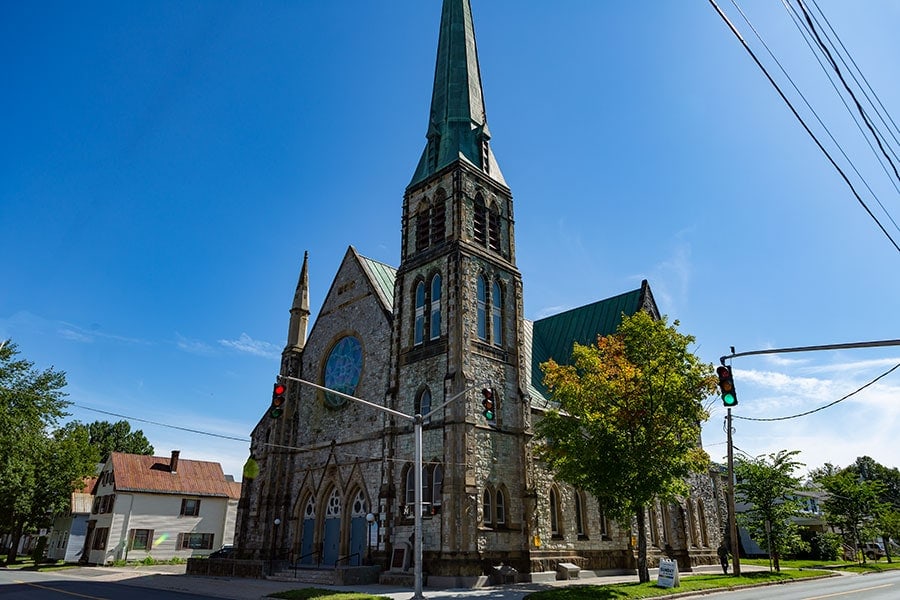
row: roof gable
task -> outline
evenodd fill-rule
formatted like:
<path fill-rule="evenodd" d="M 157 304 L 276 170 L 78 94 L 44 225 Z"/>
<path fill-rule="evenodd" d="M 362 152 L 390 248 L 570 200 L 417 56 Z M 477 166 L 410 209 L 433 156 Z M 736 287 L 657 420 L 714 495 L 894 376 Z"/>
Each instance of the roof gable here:
<path fill-rule="evenodd" d="M 219 463 L 213 462 L 180 459 L 177 464 L 177 472 L 172 472 L 170 467 L 171 459 L 167 457 L 158 457 L 132 454 L 112 453 L 110 457 L 115 480 L 115 488 L 117 492 L 135 492 L 177 494 L 203 496 L 232 497 L 233 491 Z"/>
<path fill-rule="evenodd" d="M 647 282 L 645 279 L 640 288 L 538 320 L 533 322 L 531 340 L 531 389 L 539 392 L 545 403 L 549 394 L 547 389 L 543 384 L 543 374 L 539 365 L 553 358 L 559 364 L 566 364 L 570 359 L 575 341 L 582 345 L 593 345 L 599 336 L 605 336 L 616 332 L 623 315 L 632 315 L 643 308 L 655 316 L 659 315 Z"/>
<path fill-rule="evenodd" d="M 373 286 L 383 306 L 389 313 L 393 311 L 394 291 L 397 270 L 393 267 L 384 263 L 368 258 L 356 253 L 363 270 Z"/>

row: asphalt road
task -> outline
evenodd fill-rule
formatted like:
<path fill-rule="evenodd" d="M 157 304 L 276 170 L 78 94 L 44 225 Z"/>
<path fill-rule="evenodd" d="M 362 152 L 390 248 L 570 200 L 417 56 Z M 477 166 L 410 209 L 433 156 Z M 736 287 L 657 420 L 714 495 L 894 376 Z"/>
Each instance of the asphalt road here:
<path fill-rule="evenodd" d="M 64 571 L 56 573 L 40 573 L 25 571 L 0 571 L 0 598 L 7 600 L 79 600 L 209 600 L 209 596 L 159 589 L 129 585 L 125 583 L 67 579 Z"/>
<path fill-rule="evenodd" d="M 895 570 L 881 573 L 858 576 L 851 575 L 810 581 L 800 581 L 782 585 L 775 585 L 729 592 L 716 593 L 705 597 L 710 598 L 726 598 L 730 600 L 896 600 L 900 597 L 900 571 Z"/>

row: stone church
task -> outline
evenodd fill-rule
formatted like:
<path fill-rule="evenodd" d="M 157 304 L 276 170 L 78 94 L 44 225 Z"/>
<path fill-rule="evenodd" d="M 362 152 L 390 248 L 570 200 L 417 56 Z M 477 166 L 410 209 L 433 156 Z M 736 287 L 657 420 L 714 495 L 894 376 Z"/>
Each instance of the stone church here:
<path fill-rule="evenodd" d="M 308 256 L 304 257 L 292 307 L 280 375 L 306 380 L 407 415 L 425 414 L 458 395 L 422 425 L 423 567 L 431 584 L 477 585 L 499 565 L 513 568 L 521 581 L 554 573 L 561 562 L 596 571 L 635 569 L 637 545 L 632 524 L 611 522 L 593 496 L 555 479 L 533 455 L 533 424 L 550 405 L 538 365 L 552 357 L 565 363 L 575 341 L 586 344 L 614 331 L 622 315 L 644 310 L 659 316 L 649 285 L 537 321 L 524 318 L 523 281 L 516 263 L 513 198 L 491 146 L 469 0 L 443 0 L 426 145 L 403 195 L 399 267 L 368 259 L 350 245 L 313 324 L 309 328 Z M 310 566 L 378 564 L 388 573 L 412 573 L 415 506 L 414 429 L 410 421 L 293 380 L 287 380 L 287 399 L 280 417 L 264 415 L 252 432 L 251 455 L 260 469 L 257 477 L 245 478 L 234 544 L 243 556 Z M 650 563 L 664 556 L 677 558 L 682 569 L 714 561 L 721 534 L 718 478 L 704 473 L 693 478 L 691 496 L 648 509 Z M 484 416 L 482 386 L 494 388 L 496 405 L 490 422 Z"/>

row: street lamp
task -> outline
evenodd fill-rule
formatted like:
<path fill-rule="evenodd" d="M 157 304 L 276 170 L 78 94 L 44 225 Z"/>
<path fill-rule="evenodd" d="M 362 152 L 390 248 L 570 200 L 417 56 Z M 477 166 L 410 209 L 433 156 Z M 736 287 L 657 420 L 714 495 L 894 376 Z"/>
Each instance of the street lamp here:
<path fill-rule="evenodd" d="M 273 522 L 274 525 L 272 533 L 272 538 L 270 558 L 270 574 L 272 574 L 274 570 L 274 566 L 276 547 L 277 528 L 281 523 L 281 519 L 276 517 Z"/>
<path fill-rule="evenodd" d="M 423 583 L 422 562 L 423 558 L 422 545 L 423 541 L 422 522 L 423 501 L 422 476 L 423 465 L 422 448 L 422 439 L 423 423 L 452 402 L 478 387 L 490 386 L 491 381 L 483 381 L 473 384 L 453 396 L 424 415 L 419 414 L 409 415 L 351 395 L 305 380 L 290 376 L 281 375 L 281 379 L 289 380 L 321 390 L 412 422 L 414 426 L 415 452 L 415 507 L 414 536 L 415 543 L 414 554 L 414 595 L 411 600 L 425 600 L 422 589 Z"/>
<path fill-rule="evenodd" d="M 375 520 L 375 514 L 371 513 L 367 513 L 365 518 L 367 523 L 367 563 L 371 565 L 371 543 L 372 525 Z"/>

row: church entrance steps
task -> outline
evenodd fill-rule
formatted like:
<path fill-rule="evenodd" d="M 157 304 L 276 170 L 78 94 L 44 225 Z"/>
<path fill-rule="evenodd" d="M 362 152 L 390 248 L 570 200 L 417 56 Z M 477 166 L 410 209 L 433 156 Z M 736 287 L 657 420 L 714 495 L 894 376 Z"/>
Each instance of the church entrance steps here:
<path fill-rule="evenodd" d="M 267 577 L 268 580 L 279 581 L 289 581 L 313 584 L 328 585 L 362 585 L 375 583 L 379 581 L 380 568 L 376 566 L 363 566 L 357 567 L 319 568 L 306 567 L 288 568 L 277 571 Z"/>

